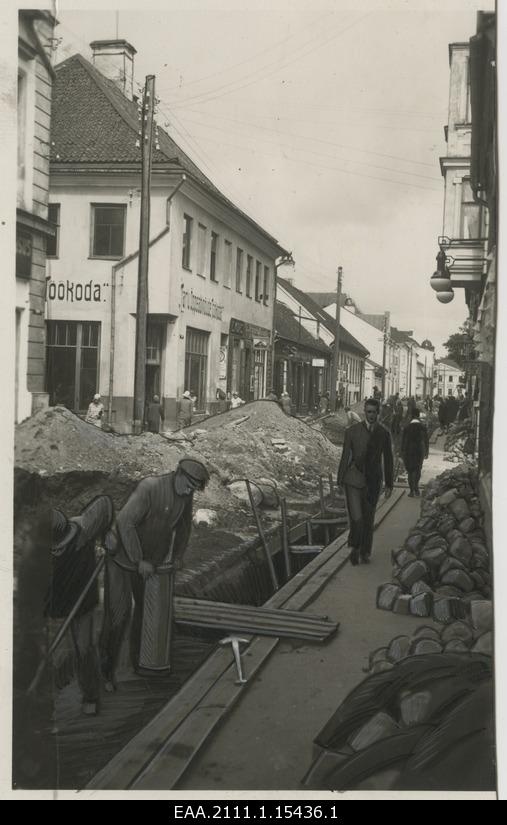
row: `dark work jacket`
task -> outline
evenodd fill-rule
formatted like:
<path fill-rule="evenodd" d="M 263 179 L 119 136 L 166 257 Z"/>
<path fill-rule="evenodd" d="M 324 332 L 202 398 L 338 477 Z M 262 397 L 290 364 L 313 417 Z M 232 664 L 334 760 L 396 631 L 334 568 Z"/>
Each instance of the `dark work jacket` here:
<path fill-rule="evenodd" d="M 117 563 L 128 567 L 137 566 L 141 560 L 148 561 L 158 567 L 167 557 L 170 547 L 172 531 L 176 530 L 173 559 L 177 561 L 181 559 L 189 540 L 192 523 L 192 508 L 193 496 L 179 496 L 174 489 L 174 480 L 175 472 L 158 476 L 147 477 L 140 482 L 118 514 L 116 522 L 116 527 L 120 541 L 114 559 Z"/>
<path fill-rule="evenodd" d="M 152 402 L 148 404 L 146 414 L 147 430 L 153 433 L 158 433 L 160 429 L 160 423 L 164 421 L 164 412 L 161 404 L 156 402 Z"/>
<path fill-rule="evenodd" d="M 425 425 L 418 420 L 410 422 L 404 429 L 402 437 L 401 448 L 401 454 L 407 471 L 412 471 L 418 469 L 422 466 L 424 459 L 428 456 L 429 446 L 428 433 Z"/>
<path fill-rule="evenodd" d="M 51 618 L 65 618 L 74 606 L 94 571 L 96 565 L 95 550 L 95 540 L 85 540 L 80 530 L 72 541 L 67 543 L 60 553 L 52 552 L 51 557 L 52 570 L 51 575 L 51 583 L 46 598 L 44 615 Z M 76 615 L 78 617 L 91 610 L 99 603 L 98 579 L 96 579 L 87 594 Z"/>
<path fill-rule="evenodd" d="M 375 424 L 373 432 L 369 432 L 365 422 L 350 425 L 345 431 L 344 445 L 337 477 L 338 485 L 342 485 L 348 467 L 353 463 L 365 476 L 367 488 L 371 489 L 378 488 L 383 478 L 387 488 L 393 488 L 393 457 L 390 432 L 380 423 Z"/>

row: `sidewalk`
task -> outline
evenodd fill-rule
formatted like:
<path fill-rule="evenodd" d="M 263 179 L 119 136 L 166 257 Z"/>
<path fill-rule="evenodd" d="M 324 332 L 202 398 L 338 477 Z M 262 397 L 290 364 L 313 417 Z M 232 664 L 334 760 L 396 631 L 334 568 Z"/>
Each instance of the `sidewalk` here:
<path fill-rule="evenodd" d="M 378 585 L 391 579 L 391 550 L 401 545 L 419 515 L 420 499 L 409 499 L 405 494 L 376 531 L 372 563 L 368 566 L 346 564 L 328 583 L 308 609 L 312 613 L 326 615 L 340 622 L 339 632 L 324 646 L 281 642 L 224 722 L 196 757 L 176 787 L 180 790 L 301 790 L 300 781 L 311 763 L 313 739 L 348 693 L 364 678 L 370 652 L 387 643 L 398 634 L 412 634 L 419 624 L 433 624 L 429 619 L 420 620 L 375 609 L 375 598 Z M 442 460 L 442 438 L 431 449 L 430 458 L 423 474 L 423 484 L 446 468 Z M 248 677 L 248 653 L 242 660 Z"/>

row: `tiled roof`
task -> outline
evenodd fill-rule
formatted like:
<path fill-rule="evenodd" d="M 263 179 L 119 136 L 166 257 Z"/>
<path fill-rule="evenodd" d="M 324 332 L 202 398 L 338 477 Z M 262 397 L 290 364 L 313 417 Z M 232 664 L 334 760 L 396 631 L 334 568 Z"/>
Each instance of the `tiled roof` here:
<path fill-rule="evenodd" d="M 307 292 L 306 294 L 322 308 L 329 306 L 332 304 L 336 304 L 336 292 Z M 344 307 L 347 300 L 353 300 L 346 293 L 342 293 L 340 299 L 340 306 Z"/>
<path fill-rule="evenodd" d="M 275 329 L 278 337 L 299 344 L 301 347 L 315 350 L 323 353 L 331 358 L 331 349 L 319 339 L 312 336 L 310 332 L 301 325 L 290 308 L 280 301 L 276 301 L 275 312 Z"/>
<path fill-rule="evenodd" d="M 414 344 L 418 344 L 413 337 L 413 330 L 399 330 L 395 327 L 391 326 L 390 329 L 390 335 L 392 339 L 395 343 L 401 344 L 405 343 Z"/>
<path fill-rule="evenodd" d="M 60 164 L 78 163 L 107 164 L 126 163 L 141 164 L 141 149 L 136 147 L 140 126 L 136 102 L 129 100 L 113 82 L 107 78 L 80 54 L 75 54 L 55 67 L 56 77 L 53 86 L 51 124 L 51 149 L 50 158 L 53 171 Z M 164 129 L 159 126 L 159 150 L 153 149 L 153 167 L 184 172 L 245 219 L 273 243 L 278 242 L 256 222 L 231 202 L 201 171 Z M 280 255 L 286 251 L 280 248 Z"/>
<path fill-rule="evenodd" d="M 278 277 L 277 280 L 286 291 L 320 321 L 325 328 L 334 336 L 336 328 L 336 321 L 326 312 L 307 294 L 298 289 L 285 279 Z M 340 324 L 340 346 L 345 349 L 351 350 L 363 356 L 369 355 L 369 351 L 358 341 Z"/>

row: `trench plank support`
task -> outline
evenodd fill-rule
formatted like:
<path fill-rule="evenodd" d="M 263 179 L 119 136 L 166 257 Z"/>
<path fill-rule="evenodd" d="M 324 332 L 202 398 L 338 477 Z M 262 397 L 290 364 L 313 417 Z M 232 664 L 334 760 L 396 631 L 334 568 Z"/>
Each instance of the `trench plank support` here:
<path fill-rule="evenodd" d="M 247 685 L 235 685 L 236 669 L 229 650 L 218 648 L 202 665 L 173 699 L 87 784 L 86 789 L 119 790 L 170 790 L 177 784 L 206 740 L 235 705 Z M 264 608 L 287 608 L 292 611 L 301 610 L 313 601 L 325 587 L 330 577 L 339 571 L 348 561 L 347 535 L 335 540 L 265 603 Z M 242 653 L 247 681 L 253 678 L 277 646 L 279 639 L 255 636 L 249 639 L 250 644 Z M 404 490 L 394 489 L 390 498 L 379 505 L 375 519 L 375 529 L 386 518 L 404 494 Z"/>

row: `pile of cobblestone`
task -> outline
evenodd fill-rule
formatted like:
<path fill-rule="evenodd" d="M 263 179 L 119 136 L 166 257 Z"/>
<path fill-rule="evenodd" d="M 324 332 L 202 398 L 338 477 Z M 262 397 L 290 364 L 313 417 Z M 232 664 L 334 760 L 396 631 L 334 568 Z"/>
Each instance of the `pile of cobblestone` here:
<path fill-rule="evenodd" d="M 432 625 L 420 625 L 411 636 L 405 635 L 397 635 L 386 645 L 372 651 L 369 657 L 367 672 L 371 674 L 390 670 L 399 662 L 411 656 L 452 652 L 471 652 L 493 655 L 493 617 L 492 602 L 488 600 L 477 600 L 470 603 L 470 614 L 466 619 L 454 621 L 444 627 Z"/>
<path fill-rule="evenodd" d="M 403 546 L 392 551 L 393 577 L 391 582 L 380 585 L 377 592 L 377 608 L 404 614 L 411 614 L 418 617 L 432 617 L 435 621 L 447 624 L 470 617 L 472 603 L 491 599 L 492 589 L 490 559 L 482 524 L 482 510 L 476 490 L 476 470 L 471 467 L 462 465 L 442 474 L 429 484 L 422 499 L 421 516 L 409 534 Z"/>

